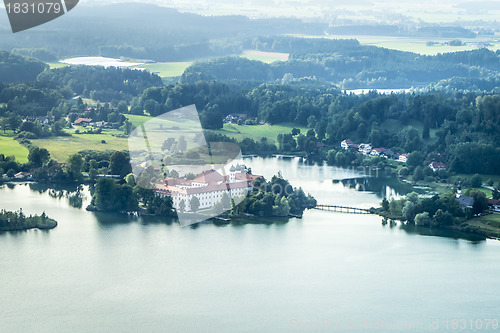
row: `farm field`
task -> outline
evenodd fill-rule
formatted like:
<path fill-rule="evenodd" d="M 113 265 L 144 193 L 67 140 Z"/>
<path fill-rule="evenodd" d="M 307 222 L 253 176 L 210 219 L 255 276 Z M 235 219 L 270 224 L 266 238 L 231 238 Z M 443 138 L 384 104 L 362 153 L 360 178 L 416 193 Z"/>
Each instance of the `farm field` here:
<path fill-rule="evenodd" d="M 251 138 L 255 140 L 259 140 L 264 137 L 275 142 L 279 134 L 285 134 L 290 133 L 293 128 L 299 128 L 304 135 L 307 132 L 308 128 L 299 126 L 295 124 L 285 123 L 274 125 L 265 124 L 263 125 L 241 125 L 231 124 L 225 123 L 223 129 L 218 130 L 214 130 L 213 132 L 229 136 L 239 140 L 246 138 Z"/>
<path fill-rule="evenodd" d="M 304 135 L 307 132 L 308 128 L 289 123 L 273 125 L 266 124 L 262 125 L 240 125 L 225 123 L 223 129 L 217 130 L 211 130 L 212 132 L 222 134 L 240 140 L 247 138 L 251 138 L 255 140 L 260 140 L 263 136 L 271 140 L 275 141 L 279 133 L 280 134 L 290 133 L 293 128 L 299 128 Z M 126 115 L 129 121 L 136 127 L 153 118 L 148 116 Z M 181 132 L 186 126 L 185 124 L 173 122 L 163 122 L 164 128 L 168 128 L 168 126 L 177 127 Z"/>
<path fill-rule="evenodd" d="M 356 39 L 363 45 L 371 45 L 401 51 L 417 53 L 423 55 L 436 55 L 439 53 L 446 53 L 462 51 L 468 51 L 476 49 L 475 43 L 487 43 L 493 45 L 487 48 L 494 51 L 495 51 L 500 49 L 500 45 L 499 36 L 479 36 L 476 38 L 438 38 L 428 37 L 422 38 L 418 37 L 404 37 L 382 36 L 352 35 L 330 35 L 325 37 L 321 35 L 321 38 L 340 39 Z M 440 45 L 454 39 L 459 39 L 466 45 L 460 46 Z M 439 43 L 431 46 L 430 46 L 425 45 L 429 41 Z M 312 38 L 318 38 L 318 36 L 301 36 L 299 37 Z"/>
<path fill-rule="evenodd" d="M 278 61 L 287 61 L 289 56 L 289 53 L 267 52 L 251 50 L 245 50 L 240 56 L 251 60 L 255 60 L 267 63 L 270 63 Z"/>
<path fill-rule="evenodd" d="M 5 156 L 15 156 L 16 160 L 22 163 L 28 162 L 27 156 L 28 158 L 28 150 L 14 139 L 12 131 L 6 131 L 5 135 L 2 130 L 0 133 L 0 154 L 3 154 Z"/>
<path fill-rule="evenodd" d="M 147 69 L 150 73 L 155 73 L 161 77 L 172 77 L 181 76 L 187 67 L 188 67 L 194 62 L 160 62 L 156 63 L 148 63 L 139 65 L 134 68 L 143 68 Z"/>
<path fill-rule="evenodd" d="M 69 156 L 80 151 L 88 149 L 103 151 L 108 150 L 124 150 L 128 149 L 128 142 L 126 138 L 119 138 L 111 136 L 110 133 L 105 132 L 102 134 L 74 134 L 70 137 L 59 137 L 47 139 L 39 139 L 31 140 L 33 144 L 39 147 L 46 148 L 50 153 L 52 158 L 60 162 L 66 162 Z M 103 139 L 107 143 L 101 143 Z"/>

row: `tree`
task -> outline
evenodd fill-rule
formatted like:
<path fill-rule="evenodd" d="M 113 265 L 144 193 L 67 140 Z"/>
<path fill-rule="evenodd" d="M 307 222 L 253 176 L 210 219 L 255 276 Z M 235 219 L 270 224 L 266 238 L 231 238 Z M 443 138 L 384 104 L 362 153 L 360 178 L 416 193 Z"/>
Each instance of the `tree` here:
<path fill-rule="evenodd" d="M 127 154 L 123 152 L 117 151 L 112 154 L 110 158 L 110 173 L 113 175 L 119 175 L 123 178 L 124 177 L 131 172 L 130 160 Z"/>
<path fill-rule="evenodd" d="M 133 211 L 137 210 L 137 197 L 130 185 L 118 185 L 113 179 L 107 178 L 101 178 L 97 181 L 92 201 L 92 205 L 99 211 L 110 211 L 112 212 Z"/>
<path fill-rule="evenodd" d="M 496 200 L 499 200 L 500 198 L 500 191 L 498 189 L 494 189 L 492 192 L 492 198 Z"/>
<path fill-rule="evenodd" d="M 420 213 L 415 216 L 415 224 L 419 226 L 427 226 L 431 225 L 432 220 L 431 219 L 428 212 L 422 212 L 424 213 Z"/>
<path fill-rule="evenodd" d="M 453 224 L 453 217 L 450 212 L 446 211 L 441 210 L 443 209 L 438 209 L 433 217 L 435 225 L 441 226 L 445 226 Z"/>
<path fill-rule="evenodd" d="M 70 178 L 75 181 L 81 181 L 83 177 L 82 174 L 82 169 L 84 164 L 84 160 L 80 154 L 74 154 L 69 157 L 68 162 L 67 170 Z"/>
<path fill-rule="evenodd" d="M 388 202 L 387 198 L 384 197 L 381 203 L 382 207 L 383 210 L 387 212 L 388 210 L 389 212 L 389 200 Z"/>
<path fill-rule="evenodd" d="M 190 201 L 190 205 L 191 209 L 192 212 L 196 212 L 198 209 L 200 205 L 200 203 L 199 199 L 195 196 L 193 196 Z"/>
<path fill-rule="evenodd" d="M 470 180 L 471 186 L 472 187 L 476 188 L 480 188 L 482 185 L 482 177 L 478 174 L 476 174 L 472 176 Z"/>
<path fill-rule="evenodd" d="M 476 189 L 474 189 L 467 191 L 467 195 L 472 197 L 474 200 L 472 211 L 473 214 L 481 214 L 484 210 L 488 209 L 488 201 L 485 194 L 481 191 Z"/>
<path fill-rule="evenodd" d="M 28 157 L 29 162 L 36 168 L 42 167 L 44 165 L 50 160 L 50 154 L 47 149 L 43 148 L 35 147 L 30 149 Z"/>
<path fill-rule="evenodd" d="M 407 163 L 406 164 L 411 167 L 414 168 L 423 164 L 424 159 L 423 154 L 419 151 L 415 151 L 410 154 L 407 159 Z"/>
<path fill-rule="evenodd" d="M 407 177 L 409 175 L 409 171 L 407 167 L 403 167 L 399 170 L 398 175 L 401 177 Z"/>
<path fill-rule="evenodd" d="M 415 205 L 414 203 L 410 201 L 406 201 L 404 206 L 402 212 L 403 217 L 409 222 L 413 222 L 414 221 L 415 213 Z"/>
<path fill-rule="evenodd" d="M 424 179 L 424 172 L 422 167 L 421 166 L 417 166 L 414 171 L 413 176 L 413 181 L 420 181 Z"/>

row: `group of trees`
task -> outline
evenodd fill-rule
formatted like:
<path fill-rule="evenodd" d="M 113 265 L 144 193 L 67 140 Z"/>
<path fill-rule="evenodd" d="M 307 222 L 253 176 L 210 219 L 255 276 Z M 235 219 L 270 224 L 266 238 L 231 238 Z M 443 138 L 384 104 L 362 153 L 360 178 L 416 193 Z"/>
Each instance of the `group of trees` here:
<path fill-rule="evenodd" d="M 464 217 L 465 213 L 456 199 L 454 193 L 445 194 L 440 196 L 436 195 L 430 198 L 421 198 L 417 193 L 413 192 L 406 195 L 406 199 L 396 200 L 393 198 L 389 201 L 386 199 L 383 200 L 382 205 L 383 211 L 387 212 L 395 216 L 399 216 L 408 223 L 423 226 L 447 226 L 459 222 L 459 217 Z"/>
<path fill-rule="evenodd" d="M 470 218 L 474 215 L 479 214 L 488 209 L 488 203 L 485 193 L 477 189 L 471 189 L 466 192 L 466 195 L 472 197 L 474 201 L 472 208 L 463 208 L 456 199 L 456 193 L 450 193 L 429 197 L 420 197 L 416 192 L 412 192 L 406 195 L 405 199 L 395 200 L 393 197 L 389 202 L 385 197 L 382 202 L 382 209 L 384 213 L 390 213 L 390 216 L 397 216 L 408 223 L 420 226 L 447 226 L 460 223 L 464 218 Z"/>
<path fill-rule="evenodd" d="M 291 215 L 296 215 L 301 216 L 303 212 L 306 208 L 314 207 L 317 201 L 310 195 L 306 195 L 301 188 L 293 188 L 289 182 L 279 176 L 273 176 L 272 181 L 267 181 L 263 178 L 258 178 L 254 184 L 253 189 L 245 199 L 238 205 L 233 205 L 230 215 L 238 215 L 242 213 L 249 213 L 258 216 L 262 216 L 266 217 L 277 216 L 285 217 Z"/>
<path fill-rule="evenodd" d="M 7 231 L 24 230 L 34 228 L 47 229 L 51 229 L 57 226 L 57 222 L 46 215 L 45 212 L 40 215 L 30 215 L 28 216 L 24 214 L 22 210 L 13 212 L 2 210 L 0 212 L 0 231 Z"/>

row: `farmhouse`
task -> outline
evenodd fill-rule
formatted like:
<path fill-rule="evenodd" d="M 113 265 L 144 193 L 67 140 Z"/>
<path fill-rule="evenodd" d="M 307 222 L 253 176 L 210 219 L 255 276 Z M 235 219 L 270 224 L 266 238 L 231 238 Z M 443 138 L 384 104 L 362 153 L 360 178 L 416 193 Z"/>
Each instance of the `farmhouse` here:
<path fill-rule="evenodd" d="M 31 173 L 25 172 L 20 172 L 14 175 L 15 180 L 16 179 L 30 179 L 31 177 Z"/>
<path fill-rule="evenodd" d="M 341 142 L 341 147 L 346 150 L 351 149 L 356 149 L 356 151 L 359 147 L 359 146 L 349 139 L 346 139 Z"/>
<path fill-rule="evenodd" d="M 358 147 L 359 152 L 360 152 L 364 155 L 370 155 L 372 148 L 371 144 L 360 143 Z"/>
<path fill-rule="evenodd" d="M 406 154 L 399 155 L 398 161 L 404 163 L 408 162 L 407 161 L 407 159 L 409 155 L 408 153 Z"/>
<path fill-rule="evenodd" d="M 470 197 L 471 196 L 460 195 L 457 199 L 461 206 L 463 211 L 464 211 L 467 209 L 472 209 L 473 207 L 474 202 L 474 198 Z"/>
<path fill-rule="evenodd" d="M 492 199 L 488 199 L 488 204 L 491 209 L 496 211 L 500 211 L 500 200 Z"/>
<path fill-rule="evenodd" d="M 229 123 L 236 123 L 240 120 L 244 121 L 248 119 L 248 115 L 246 114 L 229 114 L 229 115 L 225 117 L 224 122 Z"/>
<path fill-rule="evenodd" d="M 93 120 L 90 118 L 77 118 L 74 123 L 75 125 L 79 125 L 86 126 L 92 124 Z"/>
<path fill-rule="evenodd" d="M 440 162 L 431 162 L 429 165 L 430 168 L 435 172 L 439 170 L 446 170 L 447 166 L 444 164 Z"/>

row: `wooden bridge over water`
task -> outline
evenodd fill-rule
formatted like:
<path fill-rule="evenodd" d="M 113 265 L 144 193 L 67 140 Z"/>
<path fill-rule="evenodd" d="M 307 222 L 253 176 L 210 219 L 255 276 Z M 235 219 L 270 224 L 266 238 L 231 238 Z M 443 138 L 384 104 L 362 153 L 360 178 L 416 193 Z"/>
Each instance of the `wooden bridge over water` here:
<path fill-rule="evenodd" d="M 341 213 L 358 214 L 377 214 L 376 212 L 371 209 L 366 209 L 353 207 L 349 207 L 336 205 L 321 205 L 319 204 L 314 207 L 316 209 L 329 211 Z"/>

